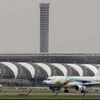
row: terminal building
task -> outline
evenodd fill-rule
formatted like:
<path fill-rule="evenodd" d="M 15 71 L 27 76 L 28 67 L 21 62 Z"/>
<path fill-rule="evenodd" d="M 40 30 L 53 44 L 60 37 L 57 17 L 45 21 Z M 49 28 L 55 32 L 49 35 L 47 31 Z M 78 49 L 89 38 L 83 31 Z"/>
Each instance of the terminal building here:
<path fill-rule="evenodd" d="M 42 81 L 48 77 L 51 76 L 94 76 L 96 73 L 100 65 L 100 54 L 66 54 L 62 53 L 57 54 L 51 53 L 42 53 L 38 54 L 1 54 L 0 57 L 0 83 L 4 85 L 5 86 L 43 86 Z"/>

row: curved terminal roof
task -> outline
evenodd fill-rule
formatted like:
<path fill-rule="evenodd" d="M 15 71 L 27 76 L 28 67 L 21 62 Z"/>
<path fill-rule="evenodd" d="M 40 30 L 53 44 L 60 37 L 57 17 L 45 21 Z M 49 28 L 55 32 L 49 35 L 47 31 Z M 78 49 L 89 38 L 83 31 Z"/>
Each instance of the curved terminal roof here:
<path fill-rule="evenodd" d="M 97 66 L 99 66 L 98 70 L 100 68 L 100 64 L 97 64 Z"/>
<path fill-rule="evenodd" d="M 36 64 L 47 72 L 48 77 L 52 76 L 51 75 L 51 70 L 49 66 L 43 63 L 34 63 Z"/>
<path fill-rule="evenodd" d="M 65 68 L 66 67 L 61 64 L 57 63 L 51 63 L 51 65 L 53 65 L 59 69 L 60 70 L 61 70 L 65 77 L 66 75 L 67 77 L 67 69 Z"/>
<path fill-rule="evenodd" d="M 68 65 L 73 68 L 78 72 L 80 76 L 83 76 L 83 71 L 81 67 L 76 64 L 65 64 Z"/>
<path fill-rule="evenodd" d="M 81 64 L 84 66 L 88 68 L 96 75 L 97 71 L 97 68 L 95 66 L 88 64 Z"/>
<path fill-rule="evenodd" d="M 9 70 L 10 68 L 13 73 L 16 79 L 18 74 L 18 69 L 13 63 L 7 62 L 0 62 L 9 68 Z"/>
<path fill-rule="evenodd" d="M 18 63 L 27 69 L 30 73 L 32 77 L 33 79 L 35 75 L 35 70 L 33 66 L 31 64 L 23 62 L 20 62 L 22 63 Z"/>
<path fill-rule="evenodd" d="M 79 73 L 80 76 L 83 76 L 83 71 L 85 76 L 85 74 L 87 75 L 91 75 L 91 72 L 95 74 L 97 73 L 97 69 L 96 66 L 100 66 L 100 64 L 95 64 L 97 65 L 91 64 L 78 64 L 80 65 L 76 64 L 70 64 L 68 63 L 67 65 L 67 63 L 63 65 L 64 64 L 58 63 L 49 63 L 48 65 L 44 63 L 30 63 L 26 62 L 28 63 L 24 62 L 13 63 L 11 62 L 1 62 L 1 66 L 3 69 L 3 65 L 5 65 L 7 69 L 8 67 L 12 72 L 15 78 L 17 78 L 17 77 L 19 73 L 20 75 L 20 71 L 18 74 L 18 69 L 20 69 L 19 66 L 19 65 L 24 66 L 20 68 L 24 68 L 23 67 L 28 71 L 29 71 L 30 74 L 33 79 L 37 73 L 36 73 L 37 71 L 40 76 L 41 74 L 42 69 L 45 71 L 42 72 L 47 73 L 47 76 L 50 77 L 52 72 L 53 72 L 53 68 L 58 68 L 54 70 L 57 70 L 55 71 L 58 76 L 62 75 L 58 72 L 61 71 L 64 76 L 67 76 L 68 73 L 66 73 L 70 70 L 69 67 L 72 69 L 72 68 L 76 69 L 74 70 L 78 72 L 77 73 Z M 86 71 L 88 72 L 84 72 L 87 70 L 83 70 L 87 68 L 88 68 L 90 72 Z M 39 69 L 39 71 L 36 70 L 39 66 L 41 69 Z M 35 67 L 34 65 L 36 64 L 37 66 Z M 68 70 L 66 66 L 68 65 Z M 21 74 L 25 75 L 23 74 L 27 72 L 25 72 Z M 70 74 L 73 75 L 73 74 L 74 73 Z M 51 68 L 51 67 L 52 67 L 52 71 Z M 49 66 L 51 65 L 53 66 Z M 4 74 L 6 74 L 5 72 Z M 76 73 L 74 74 L 76 75 Z M 23 75 L 22 77 L 24 77 Z"/>

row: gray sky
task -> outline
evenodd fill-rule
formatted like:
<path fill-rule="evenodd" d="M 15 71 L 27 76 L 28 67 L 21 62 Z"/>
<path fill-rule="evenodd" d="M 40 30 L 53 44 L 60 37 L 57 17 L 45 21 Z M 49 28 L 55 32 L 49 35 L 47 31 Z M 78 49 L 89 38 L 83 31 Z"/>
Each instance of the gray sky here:
<path fill-rule="evenodd" d="M 50 2 L 50 20 L 49 39 L 49 52 L 52 53 L 100 53 L 100 0 L 0 0 L 0 53 L 39 53 L 40 51 L 40 34 L 39 27 L 40 29 L 39 21 L 40 23 L 39 12 L 40 12 L 39 5 L 40 2 L 45 1 Z"/>

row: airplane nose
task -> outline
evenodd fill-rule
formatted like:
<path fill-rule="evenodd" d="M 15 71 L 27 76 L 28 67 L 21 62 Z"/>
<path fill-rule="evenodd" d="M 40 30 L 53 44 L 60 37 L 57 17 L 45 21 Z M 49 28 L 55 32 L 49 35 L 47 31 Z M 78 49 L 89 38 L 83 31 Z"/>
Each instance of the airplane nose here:
<path fill-rule="evenodd" d="M 44 79 L 43 84 L 45 84 L 45 80 Z"/>
<path fill-rule="evenodd" d="M 47 85 L 47 83 L 44 79 L 43 84 L 46 85 Z"/>
<path fill-rule="evenodd" d="M 46 81 L 41 82 L 44 84 L 45 82 Z"/>

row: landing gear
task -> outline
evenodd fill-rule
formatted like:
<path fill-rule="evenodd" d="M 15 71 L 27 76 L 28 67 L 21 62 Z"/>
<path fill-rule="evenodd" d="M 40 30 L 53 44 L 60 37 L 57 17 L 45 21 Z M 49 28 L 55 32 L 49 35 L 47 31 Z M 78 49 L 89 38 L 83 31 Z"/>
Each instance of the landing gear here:
<path fill-rule="evenodd" d="M 57 93 L 53 95 L 55 95 L 55 98 L 61 90 L 61 87 L 50 87 L 50 88 L 52 91 L 52 93 Z M 58 92 L 55 92 L 56 91 Z"/>
<path fill-rule="evenodd" d="M 50 88 L 54 94 L 55 88 L 51 87 Z"/>
<path fill-rule="evenodd" d="M 64 93 L 69 93 L 69 91 L 70 90 L 66 89 L 65 88 Z"/>
<path fill-rule="evenodd" d="M 87 91 L 83 90 L 82 89 L 81 93 L 85 93 Z"/>
<path fill-rule="evenodd" d="M 56 95 L 60 92 L 61 88 L 59 87 L 50 87 L 50 88 L 54 94 L 55 91 L 59 91 L 56 93 Z"/>

